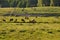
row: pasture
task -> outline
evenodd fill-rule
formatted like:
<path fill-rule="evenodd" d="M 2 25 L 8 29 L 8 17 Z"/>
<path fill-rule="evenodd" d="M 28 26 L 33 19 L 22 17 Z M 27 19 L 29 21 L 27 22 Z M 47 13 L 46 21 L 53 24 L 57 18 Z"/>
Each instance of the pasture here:
<path fill-rule="evenodd" d="M 36 17 L 38 18 L 34 17 L 29 17 L 29 19 L 25 19 L 25 17 L 24 16 L 20 17 L 10 16 L 0 16 L 0 40 L 60 40 L 60 17 Z M 28 22 L 30 20 L 35 19 L 37 23 L 24 23 L 21 21 L 22 17 L 25 21 L 26 22 Z M 10 19 L 13 19 L 11 23 L 10 20 Z M 17 20 L 17 22 L 13 22 L 15 21 L 16 18 Z M 3 21 L 4 18 L 5 21 Z M 21 22 L 23 23 L 20 23 Z M 39 22 L 41 23 L 38 23 Z"/>
<path fill-rule="evenodd" d="M 16 22 L 14 23 L 19 23 L 24 22 L 22 20 L 23 18 L 25 22 L 29 22 L 29 21 L 34 19 L 37 23 L 41 23 L 39 22 L 44 23 L 44 22 L 49 23 L 56 23 L 54 22 L 59 23 L 60 23 L 60 17 L 27 17 L 30 19 L 25 19 L 25 17 L 23 16 L 18 17 L 12 16 L 0 16 L 0 22 L 6 23 L 5 22 L 9 23 L 13 22 L 13 24 L 16 19 Z M 14 19 L 11 21 L 9 20 Z M 5 21 L 6 22 L 3 21 L 4 19 Z"/>
<path fill-rule="evenodd" d="M 28 23 L 0 23 L 0 40 L 60 40 L 60 23 L 54 23 L 56 24 L 52 23 L 53 24 L 49 23 L 51 24 L 39 23 L 34 23 L 36 24 Z"/>
<path fill-rule="evenodd" d="M 30 8 L 0 8 L 0 15 L 10 13 L 10 14 L 14 13 L 18 13 L 16 14 L 21 13 L 19 14 L 24 13 L 60 13 L 60 7 L 32 7 Z"/>
<path fill-rule="evenodd" d="M 32 8 L 0 8 L 0 40 L 60 40 L 60 7 L 36 7 L 38 8 L 34 7 L 30 7 Z M 15 17 L 17 16 L 2 16 L 4 13 L 4 15 L 7 14 L 14 14 L 12 13 L 19 14 L 36 14 L 34 15 L 39 14 L 46 14 L 46 15 L 42 16 L 30 16 L 24 17 L 26 16 L 21 16 Z M 52 16 L 49 14 L 54 14 L 54 16 Z M 49 15 L 49 16 L 45 16 L 48 15 L 45 13 L 48 13 Z M 56 13 L 56 14 L 55 15 L 55 13 Z M 57 14 L 59 15 L 56 15 Z M 28 18 L 27 19 L 27 17 L 28 17 Z"/>

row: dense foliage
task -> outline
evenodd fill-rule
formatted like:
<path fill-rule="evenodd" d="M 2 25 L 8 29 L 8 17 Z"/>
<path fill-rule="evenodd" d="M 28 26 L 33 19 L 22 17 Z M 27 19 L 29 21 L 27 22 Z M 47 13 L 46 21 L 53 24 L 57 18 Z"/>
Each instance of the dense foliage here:
<path fill-rule="evenodd" d="M 60 6 L 60 0 L 51 0 L 53 1 L 49 0 L 0 0 L 0 6 L 3 7 L 31 7 L 44 6 L 50 6 L 50 4 L 52 4 L 56 6 Z"/>
<path fill-rule="evenodd" d="M 0 5 L 3 7 L 26 7 L 33 6 L 37 6 L 37 2 L 39 1 L 36 0 L 0 0 Z"/>

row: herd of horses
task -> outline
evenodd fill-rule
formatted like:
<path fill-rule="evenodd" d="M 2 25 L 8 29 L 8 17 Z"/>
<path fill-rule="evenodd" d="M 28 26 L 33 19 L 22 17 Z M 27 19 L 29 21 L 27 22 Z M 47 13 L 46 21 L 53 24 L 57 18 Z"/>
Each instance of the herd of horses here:
<path fill-rule="evenodd" d="M 24 20 L 22 17 L 21 22 L 18 22 L 16 18 L 15 20 L 12 18 L 8 21 L 11 22 L 13 21 L 15 23 L 36 23 L 36 20 L 34 19 L 30 20 L 29 19 L 29 17 L 25 17 Z M 2 19 L 3 22 L 8 22 L 4 19 Z M 28 22 L 25 21 L 25 19 L 26 19 L 30 21 Z"/>

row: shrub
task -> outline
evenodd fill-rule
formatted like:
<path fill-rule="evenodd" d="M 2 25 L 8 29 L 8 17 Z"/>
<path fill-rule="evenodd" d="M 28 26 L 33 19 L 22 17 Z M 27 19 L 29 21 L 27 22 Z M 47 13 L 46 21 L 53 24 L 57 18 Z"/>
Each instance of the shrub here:
<path fill-rule="evenodd" d="M 20 32 L 26 32 L 28 30 L 20 30 Z"/>
<path fill-rule="evenodd" d="M 13 29 L 11 29 L 10 32 L 15 32 L 15 30 Z"/>
<path fill-rule="evenodd" d="M 60 30 L 57 30 L 57 32 L 60 32 Z"/>

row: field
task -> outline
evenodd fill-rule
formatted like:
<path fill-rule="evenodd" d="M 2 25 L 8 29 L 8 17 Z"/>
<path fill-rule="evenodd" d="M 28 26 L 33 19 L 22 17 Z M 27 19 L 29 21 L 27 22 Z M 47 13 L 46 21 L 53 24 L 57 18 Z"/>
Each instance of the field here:
<path fill-rule="evenodd" d="M 25 19 L 25 17 L 23 16 L 19 17 L 11 16 L 13 17 L 7 16 L 9 17 L 5 16 L 0 16 L 0 22 L 4 22 L 3 19 L 7 21 L 4 21 L 8 23 L 10 22 L 10 23 L 15 21 L 17 19 L 16 23 L 17 21 L 19 23 L 20 22 L 24 22 L 20 19 L 24 19 L 26 23 L 27 22 L 28 22 L 33 19 L 37 22 L 41 22 L 44 23 L 45 22 L 52 23 L 57 22 L 55 23 L 60 23 L 60 17 L 36 17 L 38 18 L 34 17 L 29 17 L 29 19 Z M 10 19 L 13 19 L 11 22 Z"/>
<path fill-rule="evenodd" d="M 31 8 L 0 8 L 0 40 L 60 40 L 60 7 L 38 7 L 37 9 L 36 7 L 31 7 Z M 30 16 L 30 15 L 27 16 L 16 16 L 16 15 L 13 16 L 1 16 L 6 14 L 13 14 L 14 12 L 15 14 L 33 14 L 34 15 L 35 14 L 35 16 Z M 42 16 L 41 15 L 40 16 L 38 15 L 36 16 L 36 14 L 42 14 Z M 57 14 L 59 14 L 57 15 Z M 47 13 L 47 14 L 46 14 Z M 49 14 L 49 15 L 48 14 Z M 48 16 L 47 15 L 48 15 Z"/>
<path fill-rule="evenodd" d="M 0 8 L 0 15 L 10 13 L 21 13 L 19 14 L 24 13 L 60 13 L 60 7 L 32 7 L 30 8 Z"/>
<path fill-rule="evenodd" d="M 60 40 L 60 24 L 56 23 L 54 25 L 53 23 L 51 24 L 39 23 L 40 24 L 36 23 L 35 24 L 29 23 L 0 23 L 0 40 Z"/>
<path fill-rule="evenodd" d="M 29 17 L 29 19 L 25 19 L 25 17 L 14 17 L 12 16 L 12 17 L 11 16 L 5 17 L 4 16 L 0 16 L 0 40 L 60 40 L 60 17 L 38 17 L 36 18 L 36 17 Z M 22 18 L 25 19 L 25 22 L 28 22 L 29 20 L 35 19 L 37 21 L 37 23 L 20 23 L 20 22 L 23 22 L 21 21 Z M 10 19 L 14 19 L 12 22 L 10 22 Z M 14 23 L 14 20 L 17 19 L 17 22 Z M 6 21 L 3 21 L 4 18 Z M 39 24 L 38 22 L 40 22 Z M 17 22 L 18 22 L 18 23 Z"/>

